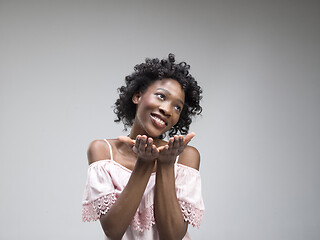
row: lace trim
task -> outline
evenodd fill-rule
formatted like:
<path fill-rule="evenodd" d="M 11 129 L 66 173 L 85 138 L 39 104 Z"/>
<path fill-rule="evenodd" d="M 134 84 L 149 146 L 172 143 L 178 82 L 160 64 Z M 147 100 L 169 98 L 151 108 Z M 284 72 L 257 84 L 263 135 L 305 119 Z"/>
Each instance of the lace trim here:
<path fill-rule="evenodd" d="M 115 202 L 116 200 L 115 193 L 111 193 L 111 194 L 106 195 L 99 198 L 94 201 L 87 204 L 83 204 L 82 211 L 82 220 L 85 222 L 95 221 L 99 219 L 101 215 L 107 213 L 108 211 Z"/>
<path fill-rule="evenodd" d="M 137 211 L 133 218 L 133 219 L 130 225 L 131 225 L 134 230 L 142 232 L 145 230 L 148 230 L 155 224 L 154 211 L 153 205 L 141 212 Z"/>
<path fill-rule="evenodd" d="M 82 220 L 85 222 L 95 221 L 99 219 L 102 214 L 106 214 L 109 210 L 116 200 L 115 193 L 112 193 L 101 197 L 90 203 L 83 205 L 82 210 Z M 154 209 L 153 205 L 141 212 L 137 211 L 134 216 L 132 220 L 130 225 L 134 230 L 142 232 L 145 230 L 149 230 L 155 223 L 154 213 Z M 199 228 L 203 215 L 204 210 L 200 210 L 194 207 L 192 204 L 179 200 L 180 207 L 185 221 Z"/>
<path fill-rule="evenodd" d="M 142 212 L 137 211 L 130 225 L 131 225 L 134 230 L 142 232 L 147 229 L 149 229 L 155 224 L 154 211 L 154 207 L 153 205 L 146 209 Z M 202 220 L 203 214 L 204 211 L 198 209 L 191 204 L 186 202 L 182 201 L 179 200 L 180 207 L 185 221 L 191 224 L 195 227 L 199 228 Z"/>
<path fill-rule="evenodd" d="M 199 228 L 202 220 L 203 214 L 204 211 L 196 208 L 191 204 L 183 201 L 179 200 L 179 202 L 183 216 L 185 221 L 191 224 L 195 227 Z"/>

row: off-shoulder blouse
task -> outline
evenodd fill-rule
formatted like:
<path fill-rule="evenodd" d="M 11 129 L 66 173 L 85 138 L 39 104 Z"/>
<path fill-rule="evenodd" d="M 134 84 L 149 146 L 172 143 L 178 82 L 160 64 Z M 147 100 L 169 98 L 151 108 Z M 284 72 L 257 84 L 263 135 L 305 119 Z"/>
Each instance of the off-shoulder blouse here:
<path fill-rule="evenodd" d="M 104 139 L 109 146 L 111 159 L 97 161 L 89 165 L 86 184 L 83 197 L 82 206 L 82 217 L 83 221 L 95 221 L 99 219 L 101 215 L 107 213 L 124 189 L 130 177 L 132 171 L 113 160 L 112 149 L 108 141 Z M 177 197 L 185 221 L 194 226 L 199 227 L 203 216 L 204 207 L 201 190 L 201 178 L 198 170 L 175 162 L 175 184 Z M 154 203 L 154 193 L 156 173 L 152 173 L 139 206 L 131 222 L 122 239 L 125 240 L 144 239 L 149 240 L 157 240 L 159 237 L 155 222 L 153 205 Z M 188 232 L 184 238 L 184 240 L 191 239 Z"/>

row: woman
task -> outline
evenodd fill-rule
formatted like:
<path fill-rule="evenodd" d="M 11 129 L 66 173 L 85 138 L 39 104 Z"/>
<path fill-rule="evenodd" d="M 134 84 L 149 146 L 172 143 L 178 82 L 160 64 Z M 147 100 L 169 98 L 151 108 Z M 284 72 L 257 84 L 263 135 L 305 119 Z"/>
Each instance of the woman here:
<path fill-rule="evenodd" d="M 115 112 L 118 118 L 116 122 L 122 121 L 126 129 L 131 126 L 130 135 L 107 140 L 96 140 L 91 143 L 88 150 L 88 157 L 89 165 L 87 182 L 84 194 L 82 212 L 84 222 L 99 219 L 107 239 L 191 239 L 187 233 L 188 223 L 199 227 L 204 209 L 201 193 L 201 183 L 199 171 L 200 156 L 196 148 L 187 145 L 195 134 L 191 133 L 187 134 L 191 123 L 191 117 L 200 113 L 202 109 L 199 104 L 202 91 L 195 80 L 189 73 L 190 66 L 183 62 L 176 64 L 174 54 L 169 54 L 168 59 L 148 59 L 143 63 L 135 66 L 135 72 L 126 77 L 126 85 L 119 88 L 120 95 L 115 104 Z M 170 136 L 168 142 L 163 140 L 166 133 Z M 185 137 L 176 133 L 186 135 Z"/>

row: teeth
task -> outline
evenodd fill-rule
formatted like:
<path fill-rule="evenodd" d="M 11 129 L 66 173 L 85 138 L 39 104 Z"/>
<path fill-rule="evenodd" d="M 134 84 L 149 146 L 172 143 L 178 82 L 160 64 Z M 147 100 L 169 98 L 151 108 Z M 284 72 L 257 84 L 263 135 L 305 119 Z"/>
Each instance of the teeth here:
<path fill-rule="evenodd" d="M 160 124 L 165 125 L 165 122 L 162 120 L 154 116 L 152 116 L 154 120 L 158 122 Z"/>

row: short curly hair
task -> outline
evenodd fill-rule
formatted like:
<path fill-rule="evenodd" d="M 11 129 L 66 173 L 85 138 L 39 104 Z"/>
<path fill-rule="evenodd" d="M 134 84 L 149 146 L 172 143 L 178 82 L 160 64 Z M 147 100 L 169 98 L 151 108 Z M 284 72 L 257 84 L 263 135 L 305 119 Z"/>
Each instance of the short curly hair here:
<path fill-rule="evenodd" d="M 134 71 L 132 74 L 125 77 L 125 81 L 126 85 L 118 88 L 119 96 L 115 103 L 114 113 L 118 116 L 114 121 L 117 122 L 123 121 L 125 131 L 126 130 L 133 125 L 136 112 L 136 106 L 132 101 L 133 95 L 138 92 L 144 93 L 146 90 L 154 81 L 168 78 L 176 80 L 181 86 L 185 93 L 185 103 L 178 122 L 169 130 L 169 136 L 171 137 L 175 135 L 179 132 L 184 135 L 188 133 L 190 125 L 192 121 L 191 117 L 198 115 L 202 112 L 202 108 L 200 105 L 200 101 L 202 98 L 202 90 L 200 86 L 198 86 L 197 82 L 189 73 L 190 66 L 185 62 L 175 63 L 175 54 L 170 53 L 167 59 L 160 60 L 157 58 L 152 59 L 146 58 L 145 63 L 138 64 L 134 67 Z M 160 138 L 164 138 L 163 134 Z"/>

